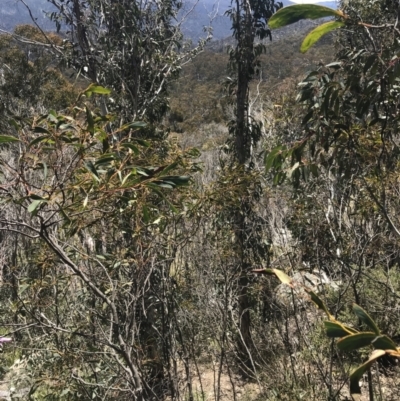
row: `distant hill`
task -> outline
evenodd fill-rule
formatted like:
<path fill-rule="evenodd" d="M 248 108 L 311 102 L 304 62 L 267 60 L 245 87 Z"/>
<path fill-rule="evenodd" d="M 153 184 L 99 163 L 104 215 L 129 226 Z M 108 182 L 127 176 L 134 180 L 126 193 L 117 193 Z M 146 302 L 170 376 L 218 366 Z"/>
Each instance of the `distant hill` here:
<path fill-rule="evenodd" d="M 31 18 L 27 9 L 23 4 L 15 0 L 0 0 L 0 28 L 8 31 L 13 29 L 17 24 L 32 23 Z M 25 0 L 26 4 L 29 6 L 36 21 L 40 26 L 46 29 L 51 29 L 55 26 L 45 15 L 44 11 L 52 11 L 53 6 L 45 0 Z"/>
<path fill-rule="evenodd" d="M 190 10 L 191 11 L 182 27 L 182 29 L 185 35 L 194 41 L 196 41 L 200 38 L 205 37 L 204 28 L 211 27 L 213 34 L 213 39 L 218 40 L 226 38 L 232 34 L 231 29 L 231 23 L 228 17 L 224 15 L 232 2 L 229 0 L 198 0 L 188 0 L 185 4 L 183 10 L 183 15 Z M 337 8 L 337 1 L 325 1 L 317 4 L 332 8 Z M 283 5 L 286 6 L 296 4 L 289 0 L 282 0 Z"/>
<path fill-rule="evenodd" d="M 200 38 L 206 37 L 205 28 L 212 26 L 213 40 L 219 40 L 231 36 L 231 23 L 228 17 L 224 15 L 232 2 L 229 0 L 185 0 L 181 16 L 186 16 L 182 26 L 183 34 L 195 42 Z M 27 9 L 23 4 L 15 0 L 0 0 L 0 29 L 11 30 L 18 24 L 27 23 L 32 22 Z M 24 0 L 30 8 L 38 24 L 48 30 L 54 29 L 54 25 L 47 17 L 45 12 L 52 12 L 52 5 L 46 0 Z M 329 1 L 322 4 L 332 8 L 336 8 L 336 1 Z M 289 0 L 283 0 L 284 6 L 295 4 Z"/>

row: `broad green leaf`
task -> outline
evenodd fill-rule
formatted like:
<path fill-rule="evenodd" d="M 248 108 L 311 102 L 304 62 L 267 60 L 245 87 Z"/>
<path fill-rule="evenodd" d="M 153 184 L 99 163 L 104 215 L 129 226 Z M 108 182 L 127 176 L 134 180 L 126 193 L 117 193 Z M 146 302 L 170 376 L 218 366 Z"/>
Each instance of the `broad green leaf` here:
<path fill-rule="evenodd" d="M 361 388 L 360 390 L 359 382 L 364 374 L 372 365 L 377 359 L 383 356 L 386 352 L 382 350 L 376 350 L 372 352 L 372 353 L 368 361 L 363 364 L 352 371 L 350 375 L 350 392 L 354 400 L 356 401 L 360 400 Z"/>
<path fill-rule="evenodd" d="M 347 336 L 356 333 L 356 330 L 353 329 L 346 326 L 342 324 L 337 321 L 324 321 L 324 325 L 327 333 L 327 336 L 331 338 L 339 338 Z"/>
<path fill-rule="evenodd" d="M 19 140 L 18 138 L 11 136 L 4 135 L 0 135 L 0 144 L 16 142 L 20 141 Z"/>
<path fill-rule="evenodd" d="M 91 87 L 90 90 L 92 93 L 106 95 L 111 93 L 111 90 L 101 86 L 97 86 L 95 85 Z"/>
<path fill-rule="evenodd" d="M 304 39 L 300 48 L 301 53 L 304 53 L 313 45 L 323 36 L 335 29 L 342 27 L 344 23 L 340 21 L 330 21 L 320 25 L 309 33 Z"/>
<path fill-rule="evenodd" d="M 328 309 L 324 302 L 321 299 L 316 293 L 311 290 L 307 288 L 305 290 L 308 294 L 310 296 L 311 300 L 317 307 L 319 309 L 325 312 L 325 313 L 330 320 L 334 320 L 333 316 L 330 314 Z"/>
<path fill-rule="evenodd" d="M 376 335 L 380 335 L 380 331 L 373 319 L 369 316 L 367 312 L 357 304 L 353 304 L 353 311 L 362 322 L 366 324 L 369 328 L 373 330 Z"/>
<path fill-rule="evenodd" d="M 308 4 L 298 4 L 285 7 L 276 12 L 268 21 L 268 26 L 272 29 L 280 28 L 296 22 L 303 19 L 316 19 L 328 17 L 345 17 L 341 11 L 318 5 Z"/>
<path fill-rule="evenodd" d="M 371 345 L 376 338 L 376 334 L 372 332 L 362 332 L 360 333 L 352 334 L 343 338 L 338 341 L 337 345 L 340 350 L 345 351 L 351 351 Z"/>
<path fill-rule="evenodd" d="M 392 339 L 385 335 L 381 335 L 377 337 L 372 341 L 372 344 L 375 349 L 388 350 L 392 350 L 397 351 L 397 349 L 396 345 L 393 341 Z"/>

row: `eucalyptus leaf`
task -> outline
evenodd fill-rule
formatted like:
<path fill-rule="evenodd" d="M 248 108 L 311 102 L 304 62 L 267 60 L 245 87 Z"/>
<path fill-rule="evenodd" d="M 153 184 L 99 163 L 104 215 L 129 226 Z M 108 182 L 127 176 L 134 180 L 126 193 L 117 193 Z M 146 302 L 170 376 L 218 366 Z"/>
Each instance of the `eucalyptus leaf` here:
<path fill-rule="evenodd" d="M 340 21 L 330 21 L 320 25 L 309 33 L 304 39 L 301 45 L 300 50 L 303 54 L 312 46 L 323 36 L 330 32 L 343 26 L 344 26 L 344 23 Z"/>
<path fill-rule="evenodd" d="M 338 10 L 336 10 L 323 6 L 311 4 L 298 4 L 282 8 L 271 17 L 268 21 L 268 26 L 272 29 L 280 28 L 299 21 L 305 19 L 316 19 L 330 17 L 342 17 L 344 16 L 342 12 Z"/>
<path fill-rule="evenodd" d="M 10 143 L 15 142 L 19 142 L 19 139 L 15 137 L 11 136 L 4 135 L 0 135 L 0 144 Z"/>

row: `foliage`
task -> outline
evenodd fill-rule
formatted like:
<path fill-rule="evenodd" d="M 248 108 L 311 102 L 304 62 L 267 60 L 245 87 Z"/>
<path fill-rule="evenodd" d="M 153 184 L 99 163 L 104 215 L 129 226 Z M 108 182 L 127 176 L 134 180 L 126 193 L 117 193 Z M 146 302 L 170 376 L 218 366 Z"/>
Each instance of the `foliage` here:
<path fill-rule="evenodd" d="M 54 57 L 38 28 L 28 25 L 20 25 L 14 28 L 13 35 L 4 34 L 0 35 L 0 66 L 1 70 L 0 83 L 0 111 L 4 112 L 9 111 L 27 116 L 30 108 L 50 110 L 50 108 L 63 109 L 70 105 L 76 96 L 77 92 L 63 74 L 59 64 L 54 61 Z M 59 36 L 50 32 L 47 37 L 51 44 L 59 45 L 63 42 Z"/>
<path fill-rule="evenodd" d="M 69 27 L 69 35 L 64 48 L 64 55 L 68 64 L 80 74 L 87 76 L 90 80 L 112 89 L 113 95 L 107 103 L 108 109 L 118 112 L 122 123 L 138 118 L 153 121 L 159 120 L 167 110 L 168 84 L 177 77 L 182 63 L 197 53 L 198 49 L 190 50 L 182 46 L 182 36 L 180 32 L 180 25 L 174 22 L 182 5 L 180 1 L 170 0 L 159 2 L 155 5 L 152 1 L 122 1 L 116 2 L 94 0 L 88 1 L 67 1 L 49 0 L 58 10 L 50 14 L 59 31 L 64 24 Z"/>
<path fill-rule="evenodd" d="M 360 400 L 359 395 L 361 391 L 359 384 L 359 380 L 367 370 L 371 368 L 372 364 L 377 360 L 385 355 L 397 358 L 400 358 L 400 347 L 396 346 L 392 339 L 387 336 L 382 334 L 374 321 L 363 308 L 356 304 L 353 305 L 353 311 L 362 323 L 366 325 L 371 331 L 366 332 L 362 332 L 341 323 L 330 314 L 324 302 L 309 288 L 304 288 L 310 297 L 310 299 L 317 307 L 325 312 L 329 320 L 324 321 L 327 336 L 331 338 L 341 338 L 336 344 L 340 350 L 350 352 L 364 347 L 371 346 L 374 350 L 367 361 L 360 366 L 352 370 L 350 377 L 350 391 L 352 396 L 355 401 Z M 275 269 L 266 269 L 264 270 L 252 270 L 256 273 L 269 274 L 274 275 L 284 284 L 294 288 L 294 285 L 288 276 L 282 271 Z"/>
<path fill-rule="evenodd" d="M 76 399 L 96 399 L 110 394 L 121 399 L 152 399 L 148 383 L 155 380 L 162 392 L 163 358 L 170 358 L 162 350 L 168 337 L 154 337 L 166 324 L 165 317 L 174 310 L 173 306 L 160 314 L 168 301 L 159 294 L 160 285 L 168 279 L 168 270 L 176 250 L 175 240 L 164 242 L 171 235 L 169 226 L 183 201 L 185 191 L 179 191 L 173 197 L 168 193 L 173 189 L 183 188 L 191 181 L 188 175 L 173 173 L 190 169 L 192 156 L 169 147 L 166 142 L 143 141 L 137 133 L 148 128 L 141 122 L 128 123 L 110 132 L 107 127 L 116 117 L 112 115 L 104 116 L 83 102 L 89 96 L 107 93 L 104 88 L 92 85 L 80 94 L 80 102 L 67 114 L 51 113 L 14 123 L 15 137 L 2 136 L 1 172 L 1 210 L 0 227 L 10 255 L 2 277 L 9 283 L 1 288 L 3 301 L 11 296 L 10 303 L 3 307 L 3 325 L 14 325 L 17 331 L 17 346 L 23 349 L 24 371 L 31 374 L 31 393 L 59 399 L 61 386 L 65 397 L 73 395 Z M 11 246 L 24 240 L 26 251 Z M 17 329 L 21 324 L 23 332 Z"/>
<path fill-rule="evenodd" d="M 318 5 L 306 4 L 299 4 L 283 8 L 277 13 L 269 19 L 268 24 L 271 29 L 279 28 L 296 22 L 305 19 L 318 19 L 328 17 L 340 17 L 346 19 L 347 17 L 339 10 L 330 9 L 330 8 Z M 300 50 L 304 53 L 323 36 L 335 29 L 342 27 L 345 23 L 338 21 L 330 21 L 319 26 L 310 32 L 303 41 Z"/>
<path fill-rule="evenodd" d="M 311 269 L 316 268 L 347 281 L 354 301 L 372 307 L 387 308 L 387 299 L 382 299 L 375 286 L 373 277 L 398 274 L 398 261 L 393 260 L 391 250 L 398 239 L 397 203 L 394 177 L 398 174 L 397 117 L 397 56 L 398 50 L 396 24 L 398 4 L 381 2 L 375 2 L 369 6 L 356 2 L 346 2 L 342 18 L 346 29 L 338 32 L 338 59 L 307 74 L 300 84 L 297 99 L 297 123 L 290 133 L 281 131 L 282 142 L 268 152 L 265 157 L 266 172 L 270 172 L 275 184 L 281 184 L 289 178 L 294 185 L 293 213 L 289 226 L 301 245 L 303 263 Z M 331 317 L 329 322 L 325 323 L 328 334 L 332 337 L 344 337 L 338 343 L 338 349 L 352 350 L 371 345 L 379 350 L 350 374 L 350 389 L 356 399 L 360 390 L 358 381 L 377 359 L 386 354 L 398 357 L 398 349 L 391 339 L 381 334 L 378 326 L 364 310 L 355 305 L 354 312 L 368 328 L 367 332 L 354 332 L 352 328 Z M 373 14 L 386 3 L 384 16 Z M 391 296 L 397 297 L 397 290 L 388 290 Z M 385 325 L 384 317 L 376 313 L 376 317 Z M 318 308 L 328 311 L 318 300 Z M 373 395 L 372 383 L 370 379 L 370 399 Z M 379 281 L 380 288 L 385 288 L 385 282 Z M 344 308 L 336 305 L 335 311 Z M 375 25 L 369 24 L 369 16 Z M 398 329 L 390 329 L 393 334 Z"/>

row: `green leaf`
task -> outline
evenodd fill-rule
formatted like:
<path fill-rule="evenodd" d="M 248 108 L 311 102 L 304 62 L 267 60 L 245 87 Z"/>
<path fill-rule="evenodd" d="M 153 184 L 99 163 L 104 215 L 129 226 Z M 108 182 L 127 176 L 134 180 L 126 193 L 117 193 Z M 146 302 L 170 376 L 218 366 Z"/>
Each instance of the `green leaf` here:
<path fill-rule="evenodd" d="M 189 184 L 190 180 L 190 176 L 163 176 L 161 181 L 165 182 L 169 182 L 173 184 L 175 186 L 186 186 Z"/>
<path fill-rule="evenodd" d="M 91 92 L 97 94 L 107 95 L 111 93 L 111 90 L 101 86 L 97 86 L 95 85 L 90 88 L 90 90 Z"/>
<path fill-rule="evenodd" d="M 16 142 L 20 141 L 19 140 L 18 138 L 11 136 L 4 135 L 0 135 L 0 144 Z"/>
<path fill-rule="evenodd" d="M 265 167 L 265 172 L 267 173 L 271 168 L 274 164 L 275 160 L 278 155 L 281 155 L 284 149 L 282 145 L 280 145 L 271 150 L 270 152 L 266 154 L 264 161 Z"/>
<path fill-rule="evenodd" d="M 100 181 L 98 174 L 98 173 L 95 167 L 91 161 L 87 161 L 85 164 L 86 169 L 90 172 L 91 172 L 94 177 L 97 181 Z"/>
<path fill-rule="evenodd" d="M 45 202 L 44 200 L 34 200 L 28 207 L 28 212 L 34 214 L 32 215 L 36 215 L 41 204 Z"/>
<path fill-rule="evenodd" d="M 135 138 L 134 140 L 142 146 L 148 148 L 150 147 L 150 143 L 148 141 L 141 139 Z"/>
<path fill-rule="evenodd" d="M 177 167 L 179 163 L 177 162 L 175 162 L 169 165 L 164 168 L 163 169 L 159 175 L 159 176 L 163 176 L 171 171 Z"/>
<path fill-rule="evenodd" d="M 397 351 L 397 349 L 396 345 L 393 341 L 392 339 L 385 335 L 381 335 L 377 337 L 372 341 L 372 344 L 375 349 L 388 350 L 392 350 Z"/>
<path fill-rule="evenodd" d="M 154 187 L 154 188 L 151 189 L 160 196 L 169 206 L 173 213 L 177 214 L 178 213 L 178 209 L 169 201 L 159 189 Z"/>
<path fill-rule="evenodd" d="M 143 205 L 142 209 L 143 215 L 143 219 L 146 225 L 147 224 L 148 224 L 150 220 L 150 212 L 147 206 L 145 205 Z"/>
<path fill-rule="evenodd" d="M 47 164 L 43 161 L 43 162 L 38 164 L 39 166 L 43 168 L 44 182 L 47 178 L 48 172 L 48 168 Z"/>
<path fill-rule="evenodd" d="M 344 23 L 340 21 L 330 21 L 328 22 L 320 25 L 309 33 L 304 39 L 300 48 L 301 53 L 305 53 L 309 48 L 317 42 L 320 38 L 333 30 L 341 27 L 344 26 Z"/>
<path fill-rule="evenodd" d="M 123 143 L 122 142 L 121 147 L 130 149 L 135 155 L 138 155 L 139 154 L 139 150 L 136 146 L 131 143 Z"/>
<path fill-rule="evenodd" d="M 371 68 L 374 63 L 374 62 L 378 60 L 378 56 L 376 54 L 372 54 L 374 55 L 369 56 L 364 65 L 363 72 L 365 74 L 367 73 L 370 68 Z"/>
<path fill-rule="evenodd" d="M 115 161 L 115 156 L 111 154 L 107 154 L 109 155 L 104 155 L 95 161 L 94 167 L 98 167 L 102 165 L 107 165 L 114 161 Z"/>
<path fill-rule="evenodd" d="M 282 8 L 277 12 L 268 20 L 268 24 L 269 28 L 274 29 L 283 27 L 296 22 L 303 19 L 316 19 L 328 17 L 332 16 L 341 17 L 345 17 L 341 11 L 318 5 L 308 4 L 299 4 Z"/>
<path fill-rule="evenodd" d="M 366 362 L 357 368 L 352 371 L 350 375 L 350 392 L 354 400 L 358 400 L 360 399 L 358 395 L 362 393 L 359 384 L 360 380 L 364 374 L 372 365 L 377 359 L 383 356 L 386 352 L 382 350 L 375 350 L 371 355 L 367 362 Z"/>
<path fill-rule="evenodd" d="M 63 217 L 64 221 L 66 224 L 70 224 L 71 222 L 70 218 L 68 216 L 62 207 L 57 203 L 58 207 L 59 205 L 59 210 L 62 217 Z"/>
<path fill-rule="evenodd" d="M 40 126 L 36 126 L 33 131 L 33 132 L 37 133 L 41 133 L 45 134 L 50 135 L 50 132 L 46 129 L 45 128 Z"/>
<path fill-rule="evenodd" d="M 324 302 L 321 299 L 316 293 L 311 290 L 307 288 L 305 288 L 305 290 L 308 294 L 310 296 L 311 300 L 317 307 L 319 309 L 325 312 L 325 313 L 328 317 L 330 320 L 334 320 L 333 316 L 330 314 L 328 309 Z"/>
<path fill-rule="evenodd" d="M 92 84 L 82 93 L 88 97 L 90 97 L 93 93 L 103 95 L 107 95 L 111 93 L 111 90 L 108 89 L 101 86 L 95 85 L 96 84 Z"/>
<path fill-rule="evenodd" d="M 376 334 L 372 332 L 362 332 L 347 336 L 338 341 L 337 345 L 340 350 L 345 351 L 351 351 L 371 345 L 376 338 Z"/>
<path fill-rule="evenodd" d="M 130 128 L 143 128 L 147 126 L 147 123 L 146 123 L 142 121 L 134 121 L 136 122 L 131 122 L 124 125 L 120 128 L 120 130 L 124 130 Z"/>
<path fill-rule="evenodd" d="M 347 336 L 355 333 L 357 332 L 353 329 L 348 327 L 336 321 L 324 321 L 324 325 L 327 333 L 328 338 L 339 338 Z"/>
<path fill-rule="evenodd" d="M 31 193 L 29 196 L 30 199 L 43 201 L 47 201 L 48 200 L 38 195 Z"/>
<path fill-rule="evenodd" d="M 41 136 L 36 138 L 30 142 L 28 146 L 29 148 L 39 143 L 44 141 L 48 141 L 50 137 L 47 135 L 43 136 Z"/>
<path fill-rule="evenodd" d="M 367 312 L 357 304 L 353 304 L 353 311 L 361 321 L 366 324 L 369 328 L 373 330 L 376 335 L 380 335 L 380 331 L 373 319 L 369 316 Z"/>
<path fill-rule="evenodd" d="M 87 124 L 88 122 L 87 129 L 92 135 L 94 132 L 94 121 L 92 113 L 86 105 L 85 109 L 86 107 Z"/>

